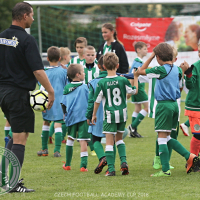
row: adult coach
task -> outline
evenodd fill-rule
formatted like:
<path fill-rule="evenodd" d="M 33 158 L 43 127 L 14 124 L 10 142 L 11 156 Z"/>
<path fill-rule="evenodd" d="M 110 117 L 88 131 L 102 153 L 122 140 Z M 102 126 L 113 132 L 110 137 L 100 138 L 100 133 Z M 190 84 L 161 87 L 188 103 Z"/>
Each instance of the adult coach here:
<path fill-rule="evenodd" d="M 13 138 L 9 142 L 7 146 L 17 157 L 22 168 L 24 157 L 25 147 L 29 132 L 34 132 L 34 119 L 35 121 L 34 113 L 29 103 L 30 99 L 29 91 L 35 90 L 37 79 L 42 84 L 47 91 L 49 99 L 48 108 L 50 109 L 54 101 L 54 91 L 46 75 L 35 39 L 30 35 L 26 33 L 25 28 L 30 28 L 33 21 L 34 21 L 33 16 L 34 15 L 32 6 L 29 3 L 21 2 L 15 5 L 12 11 L 12 25 L 0 34 L 0 106 L 11 126 L 13 133 Z M 33 192 L 34 190 L 24 187 L 21 179 L 16 186 L 10 192 Z"/>
<path fill-rule="evenodd" d="M 102 33 L 103 39 L 106 41 L 102 44 L 101 44 L 97 52 L 97 60 L 103 55 L 104 55 L 108 52 L 113 52 L 118 56 L 119 60 L 119 67 L 117 71 L 119 73 L 127 73 L 129 70 L 129 65 L 127 57 L 127 55 L 123 46 L 118 40 L 117 38 L 117 34 L 112 24 L 110 23 L 105 23 L 102 27 Z"/>

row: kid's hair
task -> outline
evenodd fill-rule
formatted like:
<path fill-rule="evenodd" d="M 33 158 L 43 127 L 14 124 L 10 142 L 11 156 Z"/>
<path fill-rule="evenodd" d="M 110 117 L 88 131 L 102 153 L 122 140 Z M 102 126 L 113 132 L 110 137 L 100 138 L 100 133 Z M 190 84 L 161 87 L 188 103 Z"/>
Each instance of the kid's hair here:
<path fill-rule="evenodd" d="M 102 57 L 101 55 L 98 61 L 98 65 L 100 65 L 101 69 L 105 71 L 108 71 L 104 68 L 103 64 L 103 60 L 104 56 L 103 54 Z"/>
<path fill-rule="evenodd" d="M 121 43 L 122 44 L 118 39 L 117 37 L 117 33 L 114 27 L 111 23 L 106 23 L 104 24 L 103 24 L 102 28 L 105 28 L 111 30 L 109 31 L 114 31 L 114 35 L 113 35 L 115 40 Z"/>
<path fill-rule="evenodd" d="M 69 48 L 67 47 L 60 47 L 60 53 L 61 61 L 65 60 L 64 59 L 64 56 L 72 54 L 71 53 L 71 52 Z"/>
<path fill-rule="evenodd" d="M 59 48 L 55 46 L 52 46 L 48 48 L 47 51 L 47 57 L 48 57 L 50 62 L 55 62 L 59 61 L 60 57 L 60 49 Z"/>
<path fill-rule="evenodd" d="M 137 42 L 136 42 L 134 46 L 134 48 L 137 54 L 137 49 L 139 48 L 140 49 L 144 47 L 147 47 L 147 44 L 141 41 Z"/>
<path fill-rule="evenodd" d="M 85 47 L 84 50 L 84 54 L 86 51 L 87 50 L 94 50 L 96 52 L 95 48 L 93 46 L 89 45 Z"/>
<path fill-rule="evenodd" d="M 173 59 L 175 59 L 177 57 L 178 53 L 177 48 L 173 46 L 172 48 L 173 50 Z"/>
<path fill-rule="evenodd" d="M 172 61 L 173 59 L 173 47 L 172 49 L 171 45 L 168 44 L 163 42 L 163 43 L 158 44 L 153 50 L 155 54 L 155 55 L 159 56 L 159 58 L 163 61 Z"/>
<path fill-rule="evenodd" d="M 107 52 L 104 56 L 103 59 L 103 63 L 105 66 L 107 70 L 114 70 L 119 62 L 119 59 L 115 53 L 111 52 Z"/>
<path fill-rule="evenodd" d="M 67 74 L 69 78 L 73 80 L 76 76 L 77 72 L 79 75 L 81 73 L 81 69 L 84 67 L 80 64 L 70 64 L 67 70 Z"/>
<path fill-rule="evenodd" d="M 85 46 L 87 46 L 87 39 L 84 37 L 78 37 L 75 41 L 74 45 L 76 49 L 76 44 L 79 43 L 84 43 Z"/>

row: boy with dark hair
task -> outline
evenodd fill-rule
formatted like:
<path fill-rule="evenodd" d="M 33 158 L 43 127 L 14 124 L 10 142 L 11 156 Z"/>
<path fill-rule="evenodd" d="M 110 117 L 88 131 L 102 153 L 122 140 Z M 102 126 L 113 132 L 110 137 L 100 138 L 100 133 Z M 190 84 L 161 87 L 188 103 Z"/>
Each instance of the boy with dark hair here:
<path fill-rule="evenodd" d="M 41 139 L 42 139 L 42 149 L 36 153 L 39 156 L 48 156 L 48 143 L 50 124 L 52 120 L 54 122 L 55 136 L 55 140 L 54 157 L 61 157 L 60 152 L 62 137 L 62 132 L 63 114 L 62 109 L 60 105 L 60 99 L 62 98 L 63 90 L 67 82 L 67 70 L 62 68 L 59 64 L 60 58 L 60 49 L 57 47 L 53 46 L 47 49 L 47 60 L 49 61 L 50 65 L 51 66 L 47 67 L 45 71 L 48 77 L 55 92 L 55 100 L 54 104 L 50 110 L 46 110 L 46 111 L 42 113 L 43 117 L 43 123 Z M 43 88 L 41 85 L 40 89 L 43 90 Z"/>
<path fill-rule="evenodd" d="M 177 67 L 173 64 L 173 48 L 169 44 L 165 43 L 161 43 L 155 47 L 151 56 L 143 65 L 139 70 L 138 68 L 138 73 L 142 75 L 146 75 L 150 78 L 157 78 L 155 88 L 155 98 L 158 103 L 156 107 L 155 122 L 155 130 L 158 134 L 158 141 L 160 158 L 162 166 L 162 170 L 150 176 L 156 177 L 167 176 L 171 176 L 171 173 L 169 165 L 169 152 L 168 147 L 173 149 L 183 156 L 187 161 L 187 168 L 186 172 L 189 173 L 198 165 L 199 161 L 198 157 L 188 151 L 176 140 L 170 137 L 171 131 L 177 127 L 178 117 L 179 113 L 177 101 L 176 100 L 180 97 L 179 78 L 179 72 L 182 76 Z M 160 66 L 149 69 L 147 69 L 150 63 L 155 56 Z"/>
<path fill-rule="evenodd" d="M 77 52 L 78 54 L 79 55 L 75 57 L 70 60 L 69 64 L 81 64 L 82 66 L 85 65 L 84 50 L 84 49 L 87 45 L 87 39 L 83 37 L 80 37 L 76 39 L 74 44 Z"/>
<path fill-rule="evenodd" d="M 111 52 L 109 52 L 104 55 L 103 62 L 103 67 L 107 69 L 108 76 L 104 78 L 99 81 L 95 92 L 94 99 L 95 100 L 93 114 L 91 122 L 94 126 L 97 119 L 96 114 L 102 100 L 105 99 L 104 110 L 103 133 L 106 134 L 106 146 L 105 153 L 108 166 L 108 171 L 105 176 L 115 176 L 115 169 L 114 167 L 115 159 L 113 147 L 114 143 L 114 134 L 115 136 L 115 140 L 121 162 L 121 167 L 122 175 L 129 175 L 127 160 L 126 162 L 126 155 L 125 144 L 123 141 L 122 136 L 124 131 L 127 118 L 126 93 L 136 94 L 137 92 L 138 74 L 134 73 L 135 86 L 132 89 L 130 82 L 126 78 L 116 75 L 116 72 L 119 66 L 119 60 L 116 54 Z"/>
<path fill-rule="evenodd" d="M 71 170 L 71 160 L 72 160 L 74 140 L 77 138 L 80 144 L 81 148 L 81 152 L 80 154 L 81 158 L 80 171 L 83 172 L 89 171 L 87 169 L 88 152 L 87 151 L 87 141 L 90 141 L 90 136 L 88 132 L 88 128 L 87 119 L 85 116 L 87 108 L 88 102 L 88 93 L 89 91 L 87 85 L 81 82 L 85 79 L 85 75 L 83 67 L 81 64 L 71 64 L 68 68 L 68 77 L 73 81 L 65 86 L 63 95 L 61 103 L 63 109 L 64 115 L 64 120 L 68 129 L 68 136 L 66 144 L 66 162 L 63 166 L 63 170 Z"/>
<path fill-rule="evenodd" d="M 133 102 L 135 105 L 135 109 L 132 115 L 132 122 L 130 126 L 129 124 L 130 136 L 131 137 L 135 138 L 133 137 L 141 138 L 142 136 L 137 132 L 137 128 L 138 126 L 147 114 L 148 112 L 148 97 L 145 91 L 145 83 L 140 83 L 139 81 L 138 86 L 138 91 L 137 95 L 131 95 L 132 100 L 132 104 Z M 146 56 L 148 51 L 147 48 L 147 44 L 143 42 L 140 41 L 136 43 L 134 47 L 137 54 L 137 58 L 135 58 L 130 70 L 130 73 L 133 73 L 133 70 L 139 68 L 137 67 L 141 67 L 143 64 L 142 58 Z M 130 81 L 131 83 L 133 87 L 133 80 Z M 144 109 L 141 108 L 142 104 L 144 107 Z M 130 95 L 127 96 L 129 99 Z"/>

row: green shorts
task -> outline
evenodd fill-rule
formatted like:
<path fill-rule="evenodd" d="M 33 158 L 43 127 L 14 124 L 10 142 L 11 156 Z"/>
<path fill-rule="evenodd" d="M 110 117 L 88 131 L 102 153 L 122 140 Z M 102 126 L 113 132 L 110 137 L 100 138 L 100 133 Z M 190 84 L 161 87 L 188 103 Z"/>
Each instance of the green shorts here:
<path fill-rule="evenodd" d="M 155 131 L 158 132 L 171 132 L 172 130 L 176 130 L 178 122 L 179 111 L 177 102 L 171 101 L 158 101 L 158 103 L 156 107 L 155 116 Z"/>
<path fill-rule="evenodd" d="M 105 120 L 103 123 L 103 133 L 106 134 L 106 133 L 113 134 L 115 135 L 117 132 L 124 133 L 125 129 L 126 122 L 116 123 L 107 123 Z"/>
<path fill-rule="evenodd" d="M 68 126 L 68 137 L 72 138 L 73 140 L 77 139 L 78 140 L 86 140 L 90 141 L 91 140 L 90 138 L 90 134 L 88 132 L 88 126 L 87 121 L 83 121 L 81 122 L 80 122 L 70 126 Z"/>
<path fill-rule="evenodd" d="M 139 83 L 138 81 L 138 91 L 137 95 L 133 95 L 131 96 L 132 100 L 132 103 L 139 104 L 146 102 L 148 102 L 148 97 L 145 91 L 145 83 Z"/>

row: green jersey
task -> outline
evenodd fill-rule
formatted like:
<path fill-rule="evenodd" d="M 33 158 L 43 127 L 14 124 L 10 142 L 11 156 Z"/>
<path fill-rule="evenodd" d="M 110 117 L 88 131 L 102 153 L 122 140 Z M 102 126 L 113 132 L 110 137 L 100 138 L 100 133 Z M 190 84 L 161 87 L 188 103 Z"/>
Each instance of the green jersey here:
<path fill-rule="evenodd" d="M 126 122 L 127 118 L 127 110 L 126 97 L 126 93 L 132 94 L 136 94 L 136 90 L 135 86 L 132 87 L 130 83 L 126 78 L 119 76 L 115 75 L 117 76 L 108 76 L 98 82 L 94 97 L 95 102 L 99 103 L 103 100 L 104 112 L 104 120 L 108 123 L 117 123 Z"/>
<path fill-rule="evenodd" d="M 72 58 L 69 63 L 70 64 L 82 64 L 80 65 L 84 66 L 86 62 L 85 59 L 82 59 L 82 60 L 78 57 L 80 56 L 75 56 L 77 57 Z"/>
<path fill-rule="evenodd" d="M 84 59 L 81 60 L 79 57 L 80 56 L 77 56 L 73 58 L 70 60 L 68 67 L 70 64 L 81 64 L 83 67 L 86 63 L 86 60 Z M 94 63 L 97 64 L 98 64 L 98 61 L 95 59 Z"/>
<path fill-rule="evenodd" d="M 99 70 L 98 66 L 94 61 L 94 66 L 90 68 L 91 67 L 86 67 L 86 65 L 83 65 L 85 74 L 85 78 L 84 83 L 87 84 L 87 83 L 95 78 L 97 78 L 99 75 Z"/>

